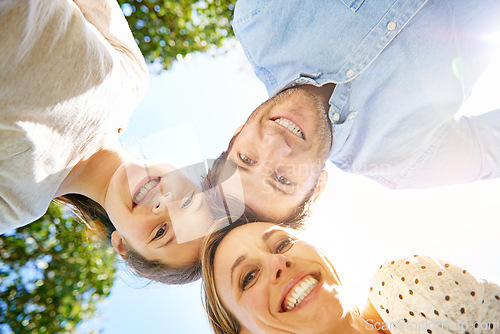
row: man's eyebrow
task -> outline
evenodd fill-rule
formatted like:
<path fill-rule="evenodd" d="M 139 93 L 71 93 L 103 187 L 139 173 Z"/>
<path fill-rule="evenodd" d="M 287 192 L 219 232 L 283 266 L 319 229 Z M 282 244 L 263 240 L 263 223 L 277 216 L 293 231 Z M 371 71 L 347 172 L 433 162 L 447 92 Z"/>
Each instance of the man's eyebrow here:
<path fill-rule="evenodd" d="M 266 179 L 266 183 L 271 186 L 274 190 L 285 195 L 289 196 L 293 195 L 283 190 L 276 185 L 274 181 L 270 179 Z"/>
<path fill-rule="evenodd" d="M 231 267 L 230 271 L 231 281 L 231 285 L 233 281 L 233 271 L 248 257 L 245 255 L 241 255 L 243 256 L 238 257 Z"/>
<path fill-rule="evenodd" d="M 250 173 L 250 171 L 248 167 L 246 167 L 243 163 L 242 165 L 238 164 L 235 161 L 235 163 L 237 166 L 238 170 L 248 173 Z"/>

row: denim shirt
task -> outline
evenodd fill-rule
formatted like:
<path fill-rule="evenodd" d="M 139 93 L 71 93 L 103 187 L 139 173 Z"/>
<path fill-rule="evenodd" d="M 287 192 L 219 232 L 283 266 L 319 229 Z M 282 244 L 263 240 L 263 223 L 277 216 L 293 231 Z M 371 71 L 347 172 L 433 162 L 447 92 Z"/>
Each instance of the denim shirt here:
<path fill-rule="evenodd" d="M 233 28 L 257 76 L 265 85 L 270 96 L 292 86 L 307 84 L 319 86 L 328 83 L 336 84 L 330 103 L 329 117 L 332 123 L 333 138 L 330 159 L 334 164 L 345 171 L 370 177 L 390 188 L 420 188 L 450 184 L 500 176 L 500 111 L 493 111 L 478 116 L 455 119 L 455 115 L 474 84 L 494 58 L 495 43 L 482 37 L 500 26 L 500 0 L 485 0 L 471 4 L 463 0 L 238 0 L 235 9 Z"/>

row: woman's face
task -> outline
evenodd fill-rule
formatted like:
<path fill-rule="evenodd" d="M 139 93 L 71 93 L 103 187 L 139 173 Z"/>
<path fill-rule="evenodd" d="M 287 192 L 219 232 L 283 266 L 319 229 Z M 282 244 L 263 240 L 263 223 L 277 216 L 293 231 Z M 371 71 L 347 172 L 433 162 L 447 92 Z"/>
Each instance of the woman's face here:
<path fill-rule="evenodd" d="M 190 264 L 198 260 L 202 238 L 213 222 L 205 197 L 194 184 L 181 172 L 173 166 L 166 164 L 161 164 L 148 166 L 131 163 L 127 163 L 119 167 L 111 179 L 105 198 L 105 208 L 116 229 L 112 236 L 112 243 L 115 249 L 123 255 L 129 247 L 150 260 L 157 260 L 175 267 Z"/>
<path fill-rule="evenodd" d="M 245 332 L 256 333 L 322 333 L 340 329 L 345 310 L 339 294 L 340 283 L 332 267 L 315 247 L 294 237 L 288 230 L 269 223 L 252 223 L 238 227 L 229 233 L 221 242 L 216 252 L 214 262 L 216 291 L 223 304 L 236 318 Z"/>

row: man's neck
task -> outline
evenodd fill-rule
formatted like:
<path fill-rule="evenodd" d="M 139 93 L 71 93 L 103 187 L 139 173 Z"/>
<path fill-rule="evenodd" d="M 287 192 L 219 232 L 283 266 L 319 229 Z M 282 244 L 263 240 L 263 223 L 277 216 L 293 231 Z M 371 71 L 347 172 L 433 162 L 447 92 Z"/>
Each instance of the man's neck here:
<path fill-rule="evenodd" d="M 311 94 L 317 97 L 323 105 L 324 108 L 327 114 L 330 108 L 330 104 L 329 102 L 330 100 L 336 85 L 333 83 L 328 83 L 321 86 L 307 85 L 301 85 L 297 87 L 301 89 L 302 89 Z"/>

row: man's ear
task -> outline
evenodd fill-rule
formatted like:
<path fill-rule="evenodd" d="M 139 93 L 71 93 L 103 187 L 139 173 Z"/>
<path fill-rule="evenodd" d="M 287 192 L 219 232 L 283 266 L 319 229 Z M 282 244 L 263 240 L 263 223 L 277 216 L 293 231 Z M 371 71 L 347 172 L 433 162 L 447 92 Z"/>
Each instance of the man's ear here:
<path fill-rule="evenodd" d="M 128 250 L 128 248 L 125 242 L 125 239 L 120 235 L 118 231 L 116 231 L 116 230 L 112 232 L 111 237 L 111 243 L 116 252 L 117 252 L 123 259 Z"/>
<path fill-rule="evenodd" d="M 320 175 L 313 194 L 312 199 L 314 203 L 324 189 L 328 180 L 328 172 L 324 170 L 321 170 Z"/>
<path fill-rule="evenodd" d="M 233 135 L 233 137 L 240 133 L 242 129 L 244 126 L 244 124 L 242 124 L 238 126 Z"/>

